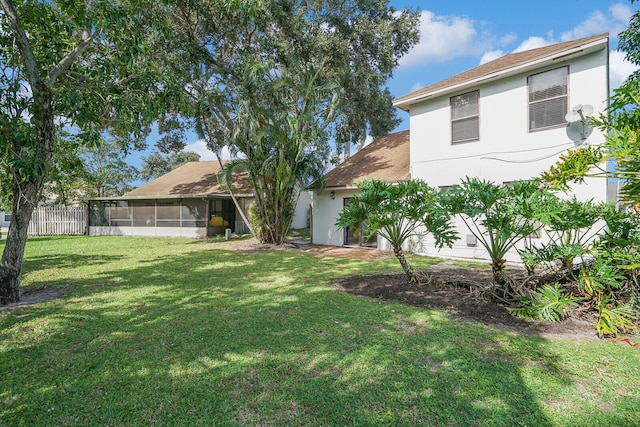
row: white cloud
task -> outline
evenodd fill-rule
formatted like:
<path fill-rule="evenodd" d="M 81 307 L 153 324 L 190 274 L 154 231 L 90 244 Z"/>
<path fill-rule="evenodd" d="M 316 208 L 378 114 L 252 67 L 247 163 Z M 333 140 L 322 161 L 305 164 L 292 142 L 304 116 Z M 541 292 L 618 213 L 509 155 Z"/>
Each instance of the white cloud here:
<path fill-rule="evenodd" d="M 610 68 L 610 81 L 611 89 L 618 88 L 623 82 L 632 72 L 636 71 L 639 67 L 629 62 L 624 59 L 624 53 L 616 51 L 612 51 L 609 58 Z"/>
<path fill-rule="evenodd" d="M 613 39 L 627 27 L 629 19 L 633 13 L 632 9 L 627 5 L 623 3 L 617 3 L 610 6 L 607 11 L 596 10 L 590 13 L 587 18 L 570 30 L 562 33 L 559 38 L 554 36 L 553 31 L 548 31 L 545 36 L 531 36 L 520 43 L 512 52 L 519 52 L 546 46 L 556 43 L 594 35 L 599 33 L 608 32 Z M 488 50 L 481 57 L 480 64 L 486 63 L 507 53 L 502 50 Z M 507 34 L 499 39 L 500 46 L 506 46 L 516 40 L 515 34 Z M 619 60 L 616 64 L 620 63 L 620 73 L 625 73 L 629 65 L 624 65 Z M 615 64 L 612 61 L 612 69 Z M 613 69 L 612 71 L 612 81 L 613 79 Z"/>
<path fill-rule="evenodd" d="M 461 56 L 476 55 L 481 53 L 487 46 L 486 35 L 478 36 L 478 32 L 475 27 L 477 22 L 465 16 L 439 16 L 430 11 L 425 10 L 421 12 L 420 27 L 420 41 L 410 52 L 400 59 L 400 67 L 407 67 L 419 64 L 423 65 L 428 62 L 447 61 Z"/>
<path fill-rule="evenodd" d="M 561 34 L 560 41 L 567 41 L 585 37 L 604 32 L 610 29 L 613 21 L 611 18 L 601 11 L 598 10 L 591 13 L 588 18 L 569 31 Z"/>
<path fill-rule="evenodd" d="M 520 52 L 547 46 L 554 43 L 554 41 L 549 39 L 550 38 L 545 38 L 537 36 L 532 36 L 520 43 L 520 45 L 513 52 Z"/>
<path fill-rule="evenodd" d="M 599 10 L 592 12 L 585 20 L 569 31 L 561 34 L 560 41 L 566 41 L 589 36 L 608 31 L 611 37 L 616 37 L 619 33 L 625 29 L 633 12 L 628 6 L 622 3 L 618 3 L 609 7 L 606 13 Z"/>
<path fill-rule="evenodd" d="M 510 33 L 500 37 L 499 41 L 499 45 L 501 46 L 505 46 L 509 45 L 513 43 L 517 40 L 517 35 L 514 33 Z"/>
<path fill-rule="evenodd" d="M 480 65 L 481 65 L 499 58 L 505 55 L 505 52 L 501 50 L 492 50 L 494 51 L 489 51 L 484 53 L 481 58 L 480 61 Z"/>
<path fill-rule="evenodd" d="M 425 86 L 420 82 L 415 82 L 412 86 L 410 90 L 410 92 L 413 92 L 423 88 Z"/>
<path fill-rule="evenodd" d="M 186 144 L 183 151 L 187 151 L 194 152 L 200 155 L 202 161 L 207 161 L 218 160 L 214 152 L 208 149 L 204 140 L 199 140 L 192 143 Z M 221 159 L 226 160 L 233 159 L 227 147 L 224 147 L 221 152 Z"/>
<path fill-rule="evenodd" d="M 633 13 L 632 9 L 626 4 L 618 3 L 610 6 L 609 10 L 614 19 L 621 22 L 628 23 Z"/>

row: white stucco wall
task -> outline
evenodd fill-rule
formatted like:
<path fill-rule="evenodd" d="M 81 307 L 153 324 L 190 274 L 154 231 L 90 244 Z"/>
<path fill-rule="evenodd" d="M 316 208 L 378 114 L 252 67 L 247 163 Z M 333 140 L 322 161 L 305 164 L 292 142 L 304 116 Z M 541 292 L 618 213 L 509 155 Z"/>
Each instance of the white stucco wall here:
<path fill-rule="evenodd" d="M 449 97 L 473 90 L 468 88 L 458 93 L 452 93 L 412 106 L 410 116 L 411 140 L 410 150 L 411 160 L 411 176 L 425 181 L 434 188 L 457 184 L 467 175 L 500 183 L 531 178 L 538 176 L 559 160 L 560 155 L 576 145 L 567 135 L 565 126 L 529 132 L 527 76 L 569 64 L 569 78 L 568 109 L 578 104 L 591 104 L 595 109 L 594 116 L 605 110 L 608 93 L 607 49 L 603 50 L 566 62 L 558 62 L 544 68 L 524 73 L 474 88 L 479 90 L 480 140 L 471 142 L 451 145 Z M 461 220 L 456 221 L 461 238 L 452 249 L 435 250 L 430 237 L 417 246 L 420 252 L 427 254 L 465 258 L 486 258 L 487 254 L 479 245 L 474 247 L 467 245 L 468 230 Z M 587 184 L 574 186 L 574 194 L 581 200 L 607 201 L 607 180 L 600 178 L 587 179 Z M 588 140 L 588 144 L 601 144 L 605 137 L 595 129 Z M 517 253 L 509 255 L 509 260 L 518 261 Z"/>
<path fill-rule="evenodd" d="M 342 210 L 344 205 L 344 199 L 350 197 L 358 192 L 358 189 L 342 190 L 336 190 L 326 189 L 321 192 L 314 192 L 313 199 L 312 238 L 312 242 L 316 244 L 340 246 L 344 245 L 344 230 L 336 228 L 335 223 L 339 214 Z M 333 190 L 335 198 L 331 199 L 330 194 Z"/>
<path fill-rule="evenodd" d="M 344 199 L 351 197 L 360 191 L 356 188 L 349 189 L 326 189 L 320 193 L 314 192 L 312 199 L 312 225 L 311 223 L 312 242 L 316 244 L 338 246 L 343 246 L 345 242 L 344 230 L 336 228 L 335 223 L 344 205 Z M 378 236 L 377 239 L 377 250 L 390 250 L 390 245 L 388 241 Z M 333 190 L 335 198 L 331 199 L 330 194 Z"/>
<path fill-rule="evenodd" d="M 297 229 L 309 227 L 310 213 L 311 203 L 311 199 L 308 191 L 301 191 L 296 207 L 291 227 Z"/>

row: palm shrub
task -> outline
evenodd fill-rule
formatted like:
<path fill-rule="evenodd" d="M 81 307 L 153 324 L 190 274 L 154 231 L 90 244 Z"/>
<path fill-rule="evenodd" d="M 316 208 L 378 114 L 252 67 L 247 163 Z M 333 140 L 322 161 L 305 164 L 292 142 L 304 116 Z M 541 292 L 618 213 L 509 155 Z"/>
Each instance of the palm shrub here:
<path fill-rule="evenodd" d="M 616 305 L 612 300 L 611 295 L 601 295 L 597 302 L 598 319 L 595 328 L 599 336 L 614 336 L 621 332 L 626 332 L 638 327 L 632 322 L 636 315 L 629 305 Z"/>
<path fill-rule="evenodd" d="M 537 291 L 533 291 L 529 297 L 519 296 L 515 299 L 523 306 L 511 309 L 512 314 L 523 317 L 550 320 L 561 320 L 559 308 L 565 314 L 576 306 L 570 303 L 574 299 L 570 292 L 577 291 L 586 307 L 590 307 L 598 314 L 595 328 L 599 335 L 614 335 L 638 327 L 634 322 L 640 311 L 639 301 L 638 271 L 640 267 L 640 221 L 637 215 L 617 209 L 613 205 L 605 204 L 595 205 L 591 202 L 582 203 L 574 199 L 558 202 L 557 214 L 546 221 L 550 228 L 548 232 L 552 239 L 550 243 L 540 248 L 531 248 L 521 252 L 525 264 L 558 262 L 565 269 L 563 275 L 563 288 L 557 282 L 553 289 L 548 285 Z M 575 257 L 582 257 L 574 272 L 572 263 Z M 604 222 L 604 227 L 593 227 L 599 221 Z"/>
<path fill-rule="evenodd" d="M 349 203 L 339 215 L 336 225 L 341 228 L 352 227 L 362 224 L 366 238 L 370 238 L 377 233 L 389 242 L 409 281 L 418 282 L 417 274 L 406 258 L 404 248 L 412 237 L 430 233 L 434 236 L 437 247 L 451 246 L 456 239 L 456 234 L 453 230 L 449 214 L 441 205 L 438 198 L 438 193 L 424 182 L 419 180 L 408 180 L 393 184 L 388 183 L 378 180 L 366 180 L 358 184 L 361 192 L 352 197 Z"/>
<path fill-rule="evenodd" d="M 546 285 L 533 292 L 532 298 L 516 297 L 524 306 L 510 309 L 511 313 L 517 316 L 530 319 L 536 319 L 555 322 L 565 319 L 572 310 L 577 307 L 581 298 L 568 293 L 557 283 L 553 285 Z"/>
<path fill-rule="evenodd" d="M 233 143 L 232 152 L 245 154 L 242 158 L 226 163 L 220 179 L 231 189 L 233 185 L 233 171 L 243 170 L 255 192 L 251 224 L 253 233 L 261 243 L 283 244 L 290 228 L 301 189 L 315 181 L 322 181 L 325 159 L 328 155 L 328 146 L 325 126 L 334 120 L 339 100 L 339 88 L 336 83 L 321 78 L 326 63 L 319 63 L 316 68 L 293 71 L 279 68 L 268 62 L 247 67 L 243 75 L 243 86 L 236 88 L 240 98 L 246 101 L 229 104 L 225 126 L 229 133 L 223 136 Z"/>
<path fill-rule="evenodd" d="M 568 200 L 552 199 L 551 210 L 554 214 L 546 216 L 542 221 L 544 228 L 549 239 L 549 243 L 535 249 L 538 256 L 538 262 L 549 265 L 556 263 L 571 274 L 573 265 L 575 259 L 583 260 L 590 254 L 595 237 L 604 227 L 597 225 L 606 206 L 596 204 L 591 201 L 581 202 L 574 197 Z"/>
<path fill-rule="evenodd" d="M 460 216 L 469 230 L 490 256 L 494 281 L 498 285 L 506 289 L 508 280 L 504 272 L 506 265 L 505 255 L 517 244 L 536 232 L 540 227 L 541 221 L 553 213 L 549 210 L 554 194 L 546 188 L 541 186 L 538 180 L 524 181 L 516 181 L 509 185 L 501 185 L 485 180 L 467 177 L 458 185 L 454 186 L 442 196 L 445 204 L 451 214 Z"/>
<path fill-rule="evenodd" d="M 638 276 L 640 269 L 640 219 L 637 214 L 618 209 L 610 205 L 603 208 L 602 218 L 607 225 L 595 243 L 595 261 L 587 268 L 582 270 L 579 285 L 581 290 L 592 297 L 598 313 L 598 321 L 596 325 L 596 329 L 600 335 L 614 335 L 618 332 L 624 332 L 633 328 L 637 328 L 637 319 L 640 312 L 640 287 Z"/>

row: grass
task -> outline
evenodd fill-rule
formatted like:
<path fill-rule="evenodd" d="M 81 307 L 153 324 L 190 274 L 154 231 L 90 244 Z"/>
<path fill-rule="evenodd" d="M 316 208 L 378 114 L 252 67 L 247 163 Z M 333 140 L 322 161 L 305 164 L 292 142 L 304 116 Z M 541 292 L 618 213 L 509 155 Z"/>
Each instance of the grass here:
<path fill-rule="evenodd" d="M 640 348 L 597 342 L 575 342 L 528 337 L 451 319 L 446 312 L 420 309 L 347 295 L 330 284 L 331 277 L 381 271 L 400 271 L 395 259 L 371 262 L 326 257 L 291 251 L 244 253 L 231 250 L 229 242 L 180 239 L 102 237 L 31 238 L 27 245 L 23 282 L 26 287 L 49 286 L 65 290 L 62 298 L 0 314 L 0 426 L 132 425 L 352 425 L 601 426 L 640 425 Z M 435 261 L 417 256 L 411 260 L 420 268 Z"/>
<path fill-rule="evenodd" d="M 292 239 L 301 238 L 310 238 L 311 235 L 309 226 L 308 228 L 291 229 L 289 233 L 288 237 Z"/>

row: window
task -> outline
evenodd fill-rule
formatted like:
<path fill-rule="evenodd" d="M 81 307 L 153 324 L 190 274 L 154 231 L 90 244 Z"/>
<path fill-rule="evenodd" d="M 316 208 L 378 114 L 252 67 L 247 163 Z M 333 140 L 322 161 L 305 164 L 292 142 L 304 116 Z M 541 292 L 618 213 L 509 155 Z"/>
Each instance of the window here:
<path fill-rule="evenodd" d="M 529 97 L 529 130 L 532 131 L 565 124 L 565 116 L 567 112 L 568 99 L 568 67 L 563 67 L 533 75 L 528 77 L 527 81 Z"/>
<path fill-rule="evenodd" d="M 474 91 L 449 98 L 450 99 L 451 111 L 451 125 L 452 143 L 457 143 L 479 140 L 479 91 Z"/>
<path fill-rule="evenodd" d="M 110 222 L 110 226 L 132 226 L 132 214 L 131 216 L 132 210 L 127 201 L 115 201 L 109 205 L 110 212 L 109 214 Z"/>
<path fill-rule="evenodd" d="M 181 207 L 181 227 L 206 227 L 205 208 L 205 203 L 203 200 L 195 199 L 183 199 Z"/>

